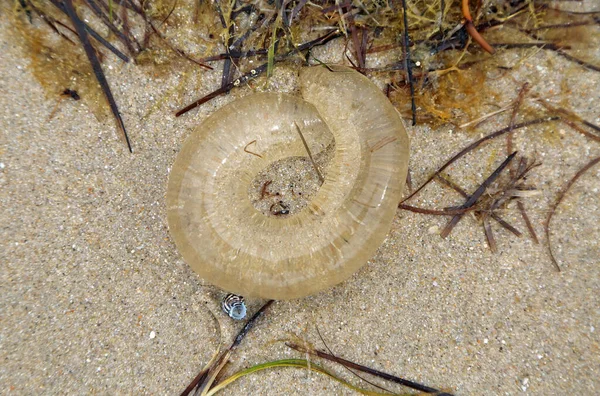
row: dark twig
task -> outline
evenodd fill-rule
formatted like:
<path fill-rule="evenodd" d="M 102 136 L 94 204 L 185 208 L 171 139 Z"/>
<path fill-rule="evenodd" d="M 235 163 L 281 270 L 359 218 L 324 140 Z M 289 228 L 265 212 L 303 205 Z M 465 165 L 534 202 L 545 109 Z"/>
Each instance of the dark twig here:
<path fill-rule="evenodd" d="M 555 51 L 555 52 L 563 57 L 588 69 L 593 71 L 600 72 L 600 67 L 578 58 L 566 52 L 562 49 L 559 49 Z"/>
<path fill-rule="evenodd" d="M 35 6 L 33 2 L 29 0 L 22 0 L 23 2 L 22 7 L 28 7 L 35 12 L 35 14 L 39 16 L 53 31 L 61 37 L 66 40 L 70 43 L 75 45 L 76 43 L 70 38 L 59 30 L 56 25 L 58 21 L 46 14 L 41 10 Z M 65 27 L 71 31 L 73 30 L 68 27 Z M 30 23 L 31 21 L 31 16 L 29 15 Z"/>
<path fill-rule="evenodd" d="M 186 396 L 192 393 L 197 386 L 199 390 L 211 385 L 212 381 L 219 371 L 225 365 L 231 354 L 240 344 L 259 319 L 269 307 L 273 304 L 274 300 L 269 300 L 250 318 L 239 332 L 231 345 L 215 362 L 212 366 L 200 372 L 181 394 L 181 396 Z"/>
<path fill-rule="evenodd" d="M 487 216 L 483 216 L 483 225 L 484 231 L 488 245 L 493 254 L 497 252 L 497 244 L 493 235 L 493 232 L 489 223 L 489 220 Z"/>
<path fill-rule="evenodd" d="M 356 60 L 359 68 L 363 69 L 366 67 L 365 64 L 366 49 L 363 45 L 363 40 L 359 36 L 359 34 L 364 35 L 365 31 L 361 28 L 357 27 L 355 23 L 354 17 L 352 13 L 348 13 L 343 16 L 348 22 L 352 39 L 355 55 Z"/>
<path fill-rule="evenodd" d="M 512 160 L 515 156 L 517 152 L 515 151 L 505 159 L 499 167 L 480 185 L 477 189 L 466 201 L 460 208 L 467 208 L 471 207 L 478 201 L 481 196 L 486 190 L 496 179 L 504 169 Z M 452 230 L 457 223 L 461 220 L 463 214 L 456 214 L 451 220 L 442 231 L 440 234 L 442 238 L 446 238 Z"/>
<path fill-rule="evenodd" d="M 310 160 L 316 172 L 321 183 L 322 184 L 323 184 L 325 180 L 315 161 L 314 160 L 311 152 L 300 128 L 296 123 L 293 124 L 296 126 L 297 131 L 308 154 Z"/>
<path fill-rule="evenodd" d="M 269 300 L 248 320 L 244 326 L 237 335 L 234 341 L 230 347 L 230 349 L 235 349 L 241 343 L 248 333 L 254 326 L 256 322 L 264 313 L 274 302 L 274 300 Z"/>
<path fill-rule="evenodd" d="M 293 8 L 289 18 L 289 22 L 291 23 L 294 18 L 299 14 L 300 10 L 304 7 L 307 2 L 307 0 L 300 0 L 300 2 L 299 0 L 294 8 Z"/>
<path fill-rule="evenodd" d="M 532 28 L 524 30 L 524 31 L 528 33 L 536 31 L 551 29 L 569 28 L 581 26 L 591 25 L 598 24 L 598 22 L 594 20 L 589 20 L 591 21 L 584 21 L 572 22 L 557 24 L 545 25 L 539 26 L 536 28 Z"/>
<path fill-rule="evenodd" d="M 174 116 L 178 117 L 199 106 L 209 101 L 214 98 L 219 96 L 231 90 L 234 86 L 238 86 L 247 83 L 248 81 L 257 77 L 261 74 L 265 72 L 267 68 L 267 63 L 260 66 L 243 75 L 239 78 L 231 82 L 224 87 L 219 88 L 176 112 Z"/>
<path fill-rule="evenodd" d="M 590 139 L 600 142 L 600 136 L 589 132 L 577 126 L 574 122 L 579 122 L 595 130 L 596 131 L 600 132 L 600 127 L 597 126 L 583 119 L 576 114 L 563 108 L 556 107 L 552 105 L 545 100 L 538 98 L 537 102 L 551 112 L 558 113 L 564 116 L 561 121 Z"/>
<path fill-rule="evenodd" d="M 110 19 L 102 10 L 98 4 L 93 0 L 85 0 L 89 7 L 103 22 L 107 26 L 111 32 L 113 32 L 122 43 L 126 46 L 128 50 L 131 55 L 134 55 L 138 52 L 134 48 L 132 43 L 130 39 L 113 24 Z"/>
<path fill-rule="evenodd" d="M 235 86 L 236 87 L 246 84 L 248 81 L 257 77 L 266 71 L 268 67 L 268 63 L 265 63 L 229 83 L 227 86 L 218 89 L 208 94 L 180 110 L 175 113 L 176 117 L 178 117 L 206 102 L 227 92 Z M 312 49 L 314 47 L 323 45 L 332 40 L 341 36 L 340 32 L 336 30 L 328 33 L 314 40 L 301 44 L 294 49 L 280 56 L 275 57 L 274 61 L 277 62 L 284 60 L 290 55 L 294 53 Z"/>
<path fill-rule="evenodd" d="M 533 226 L 526 212 L 524 204 L 519 200 L 520 201 L 517 201 L 518 208 L 525 222 L 530 235 L 533 240 L 535 244 L 539 244 L 539 241 L 537 235 Z"/>
<path fill-rule="evenodd" d="M 548 48 L 552 50 L 557 54 L 565 58 L 566 59 L 578 64 L 588 69 L 593 71 L 600 72 L 600 67 L 578 58 L 566 52 L 567 47 L 563 46 L 557 46 L 559 47 Z M 534 39 L 539 41 L 543 41 L 539 36 L 532 32 L 523 30 L 522 31 Z"/>
<path fill-rule="evenodd" d="M 500 225 L 510 232 L 514 234 L 515 236 L 520 237 L 522 236 L 522 233 L 517 229 L 509 223 L 500 217 L 495 213 L 491 212 L 490 217 L 497 221 Z"/>
<path fill-rule="evenodd" d="M 125 139 L 129 151 L 132 152 L 132 148 L 124 124 L 117 106 L 96 54 L 96 52 L 89 40 L 85 26 L 77 14 L 73 6 L 72 0 L 65 0 L 63 4 L 66 12 L 71 20 L 77 32 L 83 47 L 92 66 L 95 75 L 109 104 L 111 110 Z"/>
<path fill-rule="evenodd" d="M 114 54 L 125 62 L 129 62 L 129 58 L 105 39 L 88 25 L 80 19 L 79 20 L 80 24 L 82 25 L 85 32 L 86 32 L 102 45 Z M 64 3 L 58 0 L 50 0 L 57 8 L 70 17 L 67 11 L 66 7 Z M 60 21 L 54 21 L 58 24 L 62 24 Z"/>
<path fill-rule="evenodd" d="M 440 210 L 436 209 L 432 209 L 422 208 L 400 203 L 397 208 L 421 214 L 438 215 L 445 215 L 443 216 L 452 215 L 461 215 L 476 209 L 475 207 L 463 208 L 449 208 Z"/>
<path fill-rule="evenodd" d="M 514 234 L 518 237 L 522 235 L 520 231 L 510 224 L 504 220 L 492 210 L 489 210 L 484 214 L 488 214 L 502 226 L 506 229 Z M 468 198 L 468 194 L 464 190 L 454 183 L 441 175 L 438 175 L 436 180 L 449 187 L 453 189 L 460 194 L 465 198 Z M 482 213 L 485 211 L 477 209 L 476 213 Z"/>
<path fill-rule="evenodd" d="M 564 186 L 558 194 L 556 200 L 550 208 L 545 224 L 545 233 L 547 241 L 548 249 L 552 262 L 557 270 L 558 272 L 562 271 L 555 257 L 553 252 L 552 245 L 550 237 L 550 224 L 553 216 L 558 206 L 562 201 L 564 197 L 573 184 L 587 171 L 594 166 L 600 162 L 600 156 L 599 156 L 589 162 L 576 173 L 574 177 L 570 179 L 568 183 Z"/>
<path fill-rule="evenodd" d="M 206 369 L 201 370 L 180 395 L 181 396 L 186 396 L 192 393 L 196 387 L 199 383 L 204 381 L 209 372 L 209 368 L 204 368 Z"/>
<path fill-rule="evenodd" d="M 387 392 L 391 393 L 393 392 L 389 390 L 368 380 L 349 367 L 345 365 L 341 365 L 352 374 L 361 380 L 379 389 Z M 331 356 L 332 356 L 336 357 L 332 350 L 329 347 L 322 336 L 319 329 L 317 325 L 315 323 L 315 328 L 320 339 L 323 344 Z"/>
<path fill-rule="evenodd" d="M 433 393 L 435 394 L 449 396 L 449 393 L 440 393 L 440 390 L 426 386 L 422 384 L 408 380 L 368 367 L 353 362 L 327 353 L 322 351 L 312 349 L 308 349 L 302 346 L 289 342 L 285 342 L 286 346 L 302 353 L 308 353 L 359 371 L 370 374 L 375 376 L 416 390 L 427 393 Z"/>
<path fill-rule="evenodd" d="M 235 26 L 231 19 L 231 12 L 233 9 L 233 7 L 230 8 L 230 12 L 227 19 L 231 22 L 230 26 L 227 26 L 227 23 L 221 7 L 220 1 L 216 0 L 215 3 L 220 22 L 223 28 L 228 30 L 228 35 L 227 40 L 224 44 L 226 53 L 229 54 L 230 50 L 234 49 L 236 48 L 232 48 L 235 30 Z M 232 78 L 231 65 L 232 67 L 232 61 L 230 57 L 226 57 L 223 66 L 221 85 L 221 88 L 223 88 L 231 82 Z"/>
<path fill-rule="evenodd" d="M 245 58 L 257 56 L 263 56 L 267 54 L 268 50 L 266 49 L 257 49 L 259 50 L 241 51 L 236 51 L 232 50 L 228 53 L 223 53 L 206 57 L 198 60 L 201 62 L 206 62 L 224 60 L 228 58 L 236 59 L 241 58 Z"/>
<path fill-rule="evenodd" d="M 31 11 L 29 8 L 27 2 L 26 4 L 26 0 L 18 0 L 20 5 L 22 9 L 25 13 L 30 24 L 32 23 L 32 18 Z"/>
<path fill-rule="evenodd" d="M 403 34 L 404 58 L 404 67 L 407 73 L 407 79 L 409 84 L 411 96 L 411 102 L 412 124 L 414 127 L 416 124 L 416 113 L 415 94 L 413 78 L 412 70 L 412 66 L 410 58 L 410 43 L 409 39 L 408 30 L 407 11 L 406 0 L 402 0 L 403 14 L 403 21 L 404 27 Z"/>
<path fill-rule="evenodd" d="M 574 15 L 600 15 L 600 11 L 582 11 L 584 12 L 576 11 L 564 10 L 564 9 L 549 7 L 550 6 L 543 4 L 544 8 L 547 9 L 563 13 Z"/>
<path fill-rule="evenodd" d="M 587 121 L 583 119 L 581 119 L 581 122 L 585 125 L 593 129 L 598 132 L 600 132 L 600 127 Z"/>
<path fill-rule="evenodd" d="M 507 139 L 506 144 L 507 155 L 513 152 L 513 136 L 512 131 L 515 125 L 516 117 L 522 103 L 523 99 L 525 95 L 529 89 L 529 83 L 525 82 L 522 86 L 516 99 L 513 105 L 513 109 L 510 120 L 509 125 L 510 130 L 507 134 L 506 139 Z"/>
<path fill-rule="evenodd" d="M 512 129 L 509 127 L 504 128 L 482 138 L 470 144 L 449 160 L 424 182 L 423 184 L 407 197 L 400 202 L 403 203 L 410 199 L 419 192 L 437 176 L 453 163 L 465 155 L 485 142 L 503 135 L 511 131 L 546 122 L 559 120 L 561 118 L 557 116 L 539 118 L 514 125 Z"/>
<path fill-rule="evenodd" d="M 170 42 L 165 35 L 158 30 L 150 19 L 146 19 L 146 21 L 152 30 L 167 46 L 170 49 L 185 59 L 199 66 L 208 70 L 214 70 L 211 66 L 205 64 L 193 58 L 184 51 L 178 48 Z"/>

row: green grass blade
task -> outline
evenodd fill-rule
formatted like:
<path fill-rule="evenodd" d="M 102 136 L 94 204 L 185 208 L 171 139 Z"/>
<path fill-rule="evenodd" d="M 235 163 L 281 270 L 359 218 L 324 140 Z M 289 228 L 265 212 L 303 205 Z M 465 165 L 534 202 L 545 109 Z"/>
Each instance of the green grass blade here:
<path fill-rule="evenodd" d="M 397 394 L 383 393 L 372 391 L 355 386 L 336 376 L 322 367 L 312 362 L 310 363 L 304 359 L 285 359 L 262 363 L 240 371 L 225 379 L 209 391 L 206 395 L 211 396 L 215 394 L 240 378 L 253 373 L 268 369 L 283 367 L 291 367 L 307 369 L 327 376 L 337 381 L 343 385 L 351 389 L 364 395 L 374 396 L 393 395 L 412 395 L 410 394 Z"/>
<path fill-rule="evenodd" d="M 267 65 L 267 79 L 272 75 L 273 71 L 275 55 L 275 47 L 277 40 L 277 32 L 280 26 L 281 22 L 280 16 L 278 16 L 275 21 L 273 26 L 273 30 L 271 40 L 271 42 L 269 46 L 267 56 L 268 54 Z"/>

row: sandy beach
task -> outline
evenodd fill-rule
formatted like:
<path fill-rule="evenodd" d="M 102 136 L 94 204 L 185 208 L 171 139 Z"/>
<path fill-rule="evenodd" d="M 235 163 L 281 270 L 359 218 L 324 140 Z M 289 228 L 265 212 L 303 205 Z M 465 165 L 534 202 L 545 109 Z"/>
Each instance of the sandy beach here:
<path fill-rule="evenodd" d="M 50 120 L 56 103 L 30 74 L 29 61 L 7 19 L 5 6 L 0 19 L 0 394 L 179 394 L 218 348 L 219 332 L 226 346 L 244 323 L 231 320 L 219 308 L 225 293 L 197 276 L 182 259 L 170 237 L 166 219 L 165 195 L 170 168 L 186 137 L 202 120 L 226 103 L 255 91 L 295 92 L 298 67 L 282 63 L 268 83 L 237 89 L 177 119 L 173 112 L 219 85 L 220 69 L 187 75 L 176 72 L 155 77 L 146 70 L 108 57 L 104 68 L 132 140 L 133 155 L 118 137 L 112 118 L 99 121 L 81 101 L 63 100 Z M 493 224 L 499 252 L 490 252 L 480 222 L 466 215 L 446 240 L 438 235 L 450 217 L 429 216 L 398 210 L 388 237 L 368 263 L 348 280 L 331 289 L 303 299 L 275 302 L 233 355 L 227 373 L 272 360 L 306 356 L 285 346 L 283 340 L 296 340 L 323 349 L 316 327 L 335 355 L 458 395 L 495 394 L 595 394 L 600 387 L 600 166 L 595 166 L 577 181 L 558 208 L 552 222 L 551 239 L 562 271 L 557 273 L 550 259 L 543 227 L 547 212 L 561 187 L 585 164 L 600 154 L 600 144 L 561 124 L 551 130 L 538 125 L 521 129 L 514 136 L 515 150 L 542 163 L 530 175 L 540 194 L 523 200 L 541 244 L 534 244 L 514 204 L 502 215 L 524 233 L 520 238 Z M 520 84 L 530 81 L 533 94 L 543 96 L 569 87 L 569 106 L 582 118 L 600 126 L 600 74 L 575 64 L 551 51 L 538 51 L 519 64 L 512 77 L 488 81 L 504 93 L 497 103 L 508 104 L 517 96 Z M 435 129 L 425 124 L 407 128 L 411 141 L 410 167 L 413 186 L 417 186 L 467 144 L 510 123 L 510 111 L 489 120 L 474 131 L 447 125 Z M 299 369 L 285 368 L 254 373 L 233 383 L 222 393 L 230 395 L 355 394 L 326 376 Z M 446 172 L 470 193 L 504 160 L 504 138 L 481 146 L 450 167 Z M 410 204 L 433 208 L 463 204 L 464 198 L 433 182 Z M 339 41 L 314 52 L 322 61 L 341 62 Z M 368 386 L 336 364 L 321 362 L 328 370 L 362 387 Z M 518 56 L 508 49 L 494 55 L 510 63 Z M 248 299 L 248 312 L 254 313 L 265 301 Z M 180 96 L 171 90 L 184 80 L 187 87 Z M 387 383 L 386 388 L 397 392 L 409 390 Z M 600 65 L 600 49 L 590 54 Z M 595 25 L 596 42 L 600 42 L 600 26 Z M 382 87 L 383 79 L 374 75 L 374 81 Z M 220 331 L 210 312 L 219 320 Z"/>

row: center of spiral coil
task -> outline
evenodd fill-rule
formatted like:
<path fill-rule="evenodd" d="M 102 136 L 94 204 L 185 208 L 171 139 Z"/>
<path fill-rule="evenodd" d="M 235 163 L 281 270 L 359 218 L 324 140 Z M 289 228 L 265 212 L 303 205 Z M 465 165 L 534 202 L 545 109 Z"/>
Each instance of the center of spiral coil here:
<path fill-rule="evenodd" d="M 256 175 L 249 187 L 248 194 L 250 200 L 255 208 L 266 216 L 278 218 L 285 218 L 298 213 L 310 203 L 322 184 L 312 162 L 308 157 L 288 157 L 271 163 Z M 332 144 L 323 151 L 314 156 L 315 165 L 319 167 L 321 173 L 326 176 L 327 166 L 333 157 L 335 144 Z"/>

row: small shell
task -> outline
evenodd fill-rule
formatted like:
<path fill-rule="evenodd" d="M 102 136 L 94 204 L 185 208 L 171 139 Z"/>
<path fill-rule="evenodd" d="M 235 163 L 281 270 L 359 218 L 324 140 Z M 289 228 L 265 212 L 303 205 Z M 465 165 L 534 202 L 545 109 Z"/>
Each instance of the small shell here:
<path fill-rule="evenodd" d="M 238 320 L 243 319 L 246 315 L 246 308 L 243 296 L 241 296 L 230 293 L 225 296 L 222 302 L 221 306 L 224 312 L 233 319 Z"/>
<path fill-rule="evenodd" d="M 247 296 L 275 299 L 299 298 L 330 287 L 348 278 L 370 259 L 385 238 L 396 212 L 407 174 L 409 141 L 398 113 L 381 91 L 364 76 L 347 68 L 314 67 L 301 70 L 301 97 L 272 93 L 253 94 L 234 101 L 215 112 L 194 131 L 182 147 L 171 172 L 167 194 L 167 214 L 170 231 L 177 246 L 187 263 L 204 278 L 227 291 Z M 289 157 L 306 157 L 307 153 L 296 128 L 301 129 L 311 152 L 316 156 L 335 142 L 333 158 L 328 166 L 325 180 L 306 207 L 297 213 L 273 217 L 258 211 L 248 197 L 249 187 L 256 175 L 272 163 Z M 252 151 L 261 155 L 253 155 L 244 149 L 253 141 Z"/>

